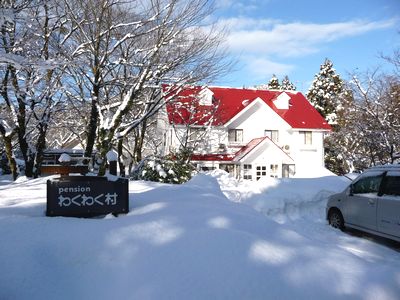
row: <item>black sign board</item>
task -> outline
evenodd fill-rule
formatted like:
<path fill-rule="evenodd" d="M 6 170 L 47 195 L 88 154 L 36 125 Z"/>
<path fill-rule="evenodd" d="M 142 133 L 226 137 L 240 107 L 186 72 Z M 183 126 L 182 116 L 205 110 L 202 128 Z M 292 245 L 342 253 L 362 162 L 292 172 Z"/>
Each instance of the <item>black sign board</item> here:
<path fill-rule="evenodd" d="M 115 181 L 109 181 L 106 177 L 86 176 L 63 176 L 53 179 L 47 181 L 47 205 L 46 216 L 61 216 L 88 217 L 107 214 L 111 213 L 116 214 L 129 212 L 128 179 L 119 178 Z"/>

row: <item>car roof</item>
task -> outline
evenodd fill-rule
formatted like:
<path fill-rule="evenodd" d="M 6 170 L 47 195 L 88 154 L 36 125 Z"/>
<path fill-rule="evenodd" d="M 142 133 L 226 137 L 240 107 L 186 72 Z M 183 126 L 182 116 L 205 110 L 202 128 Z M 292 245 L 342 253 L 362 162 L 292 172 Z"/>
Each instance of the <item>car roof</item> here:
<path fill-rule="evenodd" d="M 370 171 L 387 171 L 394 170 L 399 171 L 400 169 L 400 164 L 390 164 L 388 165 L 374 166 L 369 168 L 365 170 L 365 172 Z"/>

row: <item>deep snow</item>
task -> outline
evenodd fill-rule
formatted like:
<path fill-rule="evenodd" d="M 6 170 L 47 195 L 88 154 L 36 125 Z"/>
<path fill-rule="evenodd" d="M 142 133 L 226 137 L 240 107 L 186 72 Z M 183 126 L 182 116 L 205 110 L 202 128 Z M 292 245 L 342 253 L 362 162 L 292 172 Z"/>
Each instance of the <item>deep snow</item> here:
<path fill-rule="evenodd" d="M 349 181 L 343 177 L 327 176 L 316 178 L 272 179 L 256 182 L 238 182 L 223 171 L 215 171 L 207 175 L 201 173 L 184 185 L 170 185 L 139 181 L 130 182 L 130 213 L 124 216 L 86 219 L 55 217 L 44 217 L 46 194 L 45 183 L 47 178 L 28 180 L 21 178 L 15 183 L 0 181 L 0 299 L 338 299 L 400 299 L 400 253 L 395 249 L 368 239 L 340 232 L 329 227 L 324 218 L 326 197 L 345 188 Z"/>

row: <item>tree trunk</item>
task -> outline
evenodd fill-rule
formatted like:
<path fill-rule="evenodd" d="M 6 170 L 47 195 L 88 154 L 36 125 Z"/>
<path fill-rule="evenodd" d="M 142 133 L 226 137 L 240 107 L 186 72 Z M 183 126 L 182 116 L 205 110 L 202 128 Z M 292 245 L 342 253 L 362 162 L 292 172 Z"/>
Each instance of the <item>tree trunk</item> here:
<path fill-rule="evenodd" d="M 120 138 L 118 141 L 117 149 L 118 155 L 118 162 L 120 174 L 121 177 L 125 177 L 125 166 L 122 159 L 123 142 L 123 138 Z"/>
<path fill-rule="evenodd" d="M 102 128 L 99 130 L 98 137 L 98 141 L 97 145 L 98 149 L 98 154 L 100 158 L 100 160 L 98 163 L 98 176 L 104 176 L 106 172 L 106 165 L 107 161 L 106 158 L 107 152 L 111 150 L 112 148 L 112 142 L 110 138 L 109 137 L 114 135 L 114 132 L 111 130 L 109 130 Z"/>
<path fill-rule="evenodd" d="M 147 124 L 147 120 L 144 120 L 141 126 L 137 128 L 137 131 L 135 135 L 136 136 L 135 139 L 134 152 L 135 162 L 138 163 L 143 159 L 142 154 L 144 141 Z"/>
<path fill-rule="evenodd" d="M 44 150 L 46 146 L 46 138 L 45 140 L 47 130 L 47 126 L 46 125 L 42 126 L 41 124 L 39 131 L 39 135 L 38 140 L 36 146 L 35 168 L 34 173 L 34 178 L 37 178 L 40 174 L 40 168 L 43 160 L 43 156 Z"/>
<path fill-rule="evenodd" d="M 87 157 L 91 157 L 92 155 L 96 137 L 96 136 L 98 117 L 97 100 L 93 99 L 92 100 L 90 118 L 87 131 L 87 140 L 85 152 L 84 156 Z"/>
<path fill-rule="evenodd" d="M 12 152 L 12 137 L 10 136 L 3 136 L 3 141 L 4 139 L 6 157 L 7 157 L 12 175 L 14 181 L 17 179 L 18 175 L 18 170 L 16 162 Z"/>
<path fill-rule="evenodd" d="M 34 158 L 31 152 L 31 150 L 28 144 L 26 138 L 26 134 L 25 127 L 24 125 L 21 129 L 21 124 L 18 128 L 18 136 L 20 148 L 25 162 L 25 176 L 29 177 L 33 177 Z"/>
<path fill-rule="evenodd" d="M 391 164 L 393 164 L 395 160 L 394 146 L 393 143 L 390 147 L 390 154 Z"/>

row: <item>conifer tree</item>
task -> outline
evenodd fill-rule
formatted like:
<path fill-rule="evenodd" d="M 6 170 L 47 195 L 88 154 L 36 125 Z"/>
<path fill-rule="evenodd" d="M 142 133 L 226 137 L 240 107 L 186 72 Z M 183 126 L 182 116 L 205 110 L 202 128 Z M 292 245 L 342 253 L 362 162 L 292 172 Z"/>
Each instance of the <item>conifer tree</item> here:
<path fill-rule="evenodd" d="M 307 94 L 307 97 L 310 102 L 316 109 L 327 121 L 333 127 L 333 132 L 327 135 L 324 140 L 325 148 L 325 165 L 328 169 L 337 174 L 344 174 L 345 164 L 340 154 L 340 150 L 336 146 L 336 132 L 340 131 L 341 125 L 343 125 L 341 121 L 344 110 L 347 92 L 344 86 L 344 82 L 333 67 L 333 63 L 328 59 L 325 59 L 324 63 L 320 67 L 320 72 L 315 75 L 311 86 Z"/>
<path fill-rule="evenodd" d="M 281 88 L 279 81 L 275 74 L 274 73 L 272 77 L 269 81 L 267 85 L 267 89 L 272 90 L 280 90 Z"/>
<path fill-rule="evenodd" d="M 336 71 L 333 67 L 333 63 L 327 58 L 324 63 L 320 67 L 320 72 L 315 75 L 311 86 L 307 94 L 307 97 L 310 102 L 317 110 L 328 122 L 331 125 L 335 125 L 337 121 L 337 113 L 340 106 L 340 100 L 343 95 L 344 90 L 343 85 L 344 85 L 343 81 L 337 73 L 336 75 Z"/>
<path fill-rule="evenodd" d="M 291 91 L 291 90 L 295 91 L 296 90 L 296 86 L 290 81 L 288 76 L 286 74 L 282 81 L 280 88 L 282 90 Z"/>

